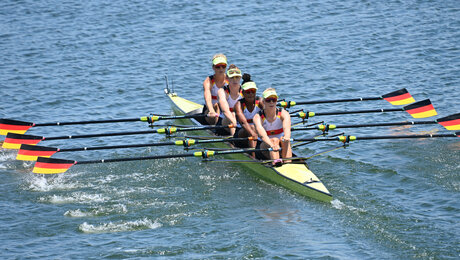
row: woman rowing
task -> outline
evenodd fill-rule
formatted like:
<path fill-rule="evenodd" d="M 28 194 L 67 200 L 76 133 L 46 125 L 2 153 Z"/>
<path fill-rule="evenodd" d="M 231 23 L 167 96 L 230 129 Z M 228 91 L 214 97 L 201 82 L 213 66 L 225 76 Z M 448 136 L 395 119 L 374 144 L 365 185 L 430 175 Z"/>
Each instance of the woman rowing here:
<path fill-rule="evenodd" d="M 218 104 L 218 90 L 228 85 L 228 81 L 225 73 L 227 65 L 227 59 L 225 55 L 220 53 L 221 54 L 215 54 L 212 59 L 212 69 L 214 70 L 214 74 L 206 78 L 203 83 L 205 104 L 204 110 L 204 114 L 208 114 L 208 117 L 206 117 L 206 121 L 208 124 L 215 125 L 218 121 L 218 117 L 220 112 Z"/>
<path fill-rule="evenodd" d="M 273 159 L 273 165 L 278 165 L 283 162 L 280 158 L 279 150 L 281 146 L 281 158 L 292 158 L 292 151 L 290 142 L 291 134 L 291 119 L 289 113 L 285 110 L 277 108 L 277 104 L 278 96 L 274 88 L 268 88 L 263 93 L 263 97 L 264 109 L 253 117 L 253 121 L 258 134 L 262 141 L 259 148 L 263 149 L 272 148 L 273 150 L 268 153 L 264 152 L 265 157 L 269 156 L 272 161 Z"/>
<path fill-rule="evenodd" d="M 227 76 L 229 85 L 225 87 L 218 90 L 218 102 L 221 113 L 219 117 L 218 125 L 227 126 L 231 125 L 234 126 L 230 128 L 226 128 L 220 129 L 223 131 L 218 131 L 218 134 L 225 135 L 229 134 L 234 136 L 237 123 L 235 114 L 233 111 L 235 104 L 242 98 L 241 93 L 241 87 L 240 83 L 242 75 L 241 76 L 241 71 L 235 64 L 231 64 L 227 72 Z"/>
<path fill-rule="evenodd" d="M 253 117 L 262 110 L 262 99 L 256 95 L 257 87 L 254 81 L 251 80 L 251 76 L 245 73 L 243 76 L 243 82 L 241 88 L 242 88 L 243 98 L 241 99 L 235 104 L 234 109 L 238 123 L 234 137 L 241 138 L 248 137 L 252 137 L 252 140 L 249 140 L 249 143 L 245 142 L 240 142 L 236 143 L 237 146 L 244 147 L 250 147 L 255 148 L 257 143 L 257 139 L 258 135 L 253 122 Z"/>

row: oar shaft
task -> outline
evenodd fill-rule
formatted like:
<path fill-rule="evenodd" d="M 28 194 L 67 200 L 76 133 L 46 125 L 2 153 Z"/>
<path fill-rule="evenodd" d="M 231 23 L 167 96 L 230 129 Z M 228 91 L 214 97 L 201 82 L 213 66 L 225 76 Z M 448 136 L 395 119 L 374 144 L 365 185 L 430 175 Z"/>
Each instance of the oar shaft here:
<path fill-rule="evenodd" d="M 460 132 L 455 132 L 457 133 L 441 134 L 431 134 L 409 135 L 399 135 L 377 136 L 340 136 L 333 138 L 299 138 L 291 139 L 291 141 L 346 141 L 346 138 L 349 138 L 349 141 L 360 140 L 367 140 L 390 139 L 406 139 L 429 138 L 433 138 L 456 137 L 460 137 Z"/>
<path fill-rule="evenodd" d="M 124 145 L 102 146 L 85 147 L 75 148 L 69 148 L 59 149 L 59 152 L 70 152 L 77 151 L 96 150 L 119 149 L 122 148 L 134 148 L 145 147 L 162 146 L 175 145 L 175 142 L 161 142 L 159 143 L 140 144 Z"/>
<path fill-rule="evenodd" d="M 331 103 L 350 102 L 368 101 L 379 100 L 384 99 L 381 97 L 365 97 L 363 98 L 358 98 L 342 99 L 324 100 L 308 101 L 304 101 L 296 102 L 296 105 L 316 104 Z"/>
<path fill-rule="evenodd" d="M 341 111 L 323 112 L 315 113 L 315 116 L 334 115 L 351 114 L 374 113 L 393 112 L 397 112 L 404 111 L 404 109 L 402 108 L 393 108 L 391 109 L 382 109 L 364 110 L 346 111 Z"/>
<path fill-rule="evenodd" d="M 388 139 L 407 139 L 426 138 L 433 138 L 452 137 L 457 137 L 457 135 L 453 133 L 449 134 L 432 134 L 412 135 L 405 135 L 385 136 L 365 136 L 361 137 L 357 136 L 356 139 L 357 140 L 369 140 Z"/>
<path fill-rule="evenodd" d="M 354 128 L 369 127 L 390 126 L 414 125 L 429 124 L 435 124 L 438 122 L 434 121 L 406 121 L 404 122 L 392 122 L 384 123 L 364 124 L 353 124 L 337 125 L 333 125 L 332 129 L 345 128 Z M 317 130 L 319 129 L 322 130 L 318 127 L 296 127 L 291 129 L 292 131 L 305 130 Z"/>
<path fill-rule="evenodd" d="M 158 132 L 155 130 L 147 130 L 145 131 L 140 131 L 120 132 L 105 133 L 97 134 L 80 135 L 68 136 L 62 136 L 50 137 L 46 137 L 42 140 L 53 140 L 68 139 L 87 138 L 97 137 L 116 136 L 130 135 L 143 134 L 147 134 L 151 133 L 153 134 Z"/>
<path fill-rule="evenodd" d="M 125 122 L 142 121 L 141 118 L 127 118 L 125 119 L 118 119 L 98 120 L 79 121 L 67 122 L 57 122 L 43 123 L 39 123 L 32 125 L 35 126 L 54 126 L 69 125 L 86 124 L 90 124 L 109 123 Z"/>
<path fill-rule="evenodd" d="M 71 152 L 75 151 L 98 150 L 116 149 L 125 148 L 129 148 L 150 147 L 161 146 L 178 145 L 187 147 L 194 144 L 215 143 L 221 142 L 242 141 L 246 141 L 250 138 L 232 138 L 228 139 L 223 139 L 201 140 L 195 140 L 191 139 L 187 140 L 187 139 L 175 141 L 164 142 L 154 143 L 138 144 L 124 145 L 102 146 L 85 147 L 73 148 L 67 148 L 59 149 L 58 152 Z"/>
<path fill-rule="evenodd" d="M 204 151 L 200 152 L 182 154 L 162 155 L 155 156 L 139 157 L 120 158 L 106 159 L 97 160 L 79 161 L 75 162 L 75 164 L 88 164 L 105 163 L 116 162 L 131 161 L 148 160 L 163 159 L 172 158 L 195 157 L 202 157 L 200 153 L 206 153 L 209 151 Z M 212 151 L 212 156 L 220 154 L 226 154 L 245 153 L 256 152 L 269 151 L 272 149 L 237 149 L 239 150 L 219 151 Z"/>

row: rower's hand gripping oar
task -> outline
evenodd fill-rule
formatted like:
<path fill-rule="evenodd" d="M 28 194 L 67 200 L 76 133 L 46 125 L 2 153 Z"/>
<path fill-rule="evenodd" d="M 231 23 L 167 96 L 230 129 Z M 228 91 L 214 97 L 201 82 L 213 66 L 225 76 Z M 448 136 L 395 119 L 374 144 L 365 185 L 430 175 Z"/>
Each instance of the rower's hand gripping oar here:
<path fill-rule="evenodd" d="M 288 108 L 292 107 L 296 105 L 319 104 L 329 103 L 352 102 L 367 101 L 380 100 L 384 100 L 388 101 L 391 105 L 404 105 L 409 104 L 415 102 L 415 100 L 407 90 L 404 88 L 399 90 L 383 95 L 379 97 L 367 97 L 359 98 L 341 99 L 327 100 L 305 101 L 282 101 L 277 104 L 284 108 Z"/>
<path fill-rule="evenodd" d="M 198 127 L 180 128 L 172 127 L 162 128 L 155 130 L 134 131 L 124 132 L 103 133 L 99 134 L 76 135 L 72 136 L 64 136 L 48 137 L 32 135 L 26 135 L 14 133 L 8 133 L 3 143 L 2 148 L 9 149 L 19 149 L 22 144 L 35 145 L 42 141 L 51 140 L 72 139 L 91 138 L 96 137 L 119 136 L 127 135 L 148 134 L 154 134 L 156 133 L 165 134 L 169 136 L 174 133 L 179 132 L 190 131 L 194 131 L 208 129 L 227 128 L 231 128 L 235 126 L 230 125 L 228 126 L 208 126 Z"/>
<path fill-rule="evenodd" d="M 415 125 L 439 124 L 446 128 L 448 130 L 460 130 L 460 113 L 455 114 L 451 115 L 445 117 L 430 121 L 414 121 L 392 122 L 381 123 L 361 124 L 348 124 L 343 125 L 325 124 L 320 124 L 314 127 L 295 127 L 291 128 L 291 131 L 308 130 L 319 130 L 326 134 L 330 130 L 348 128 L 374 127 L 387 126 L 392 126 Z"/>
<path fill-rule="evenodd" d="M 61 152 L 73 152 L 77 151 L 100 150 L 128 148 L 150 147 L 159 146 L 172 146 L 170 145 L 182 146 L 188 151 L 190 147 L 197 144 L 216 143 L 222 142 L 243 141 L 254 140 L 253 137 L 247 137 L 245 138 L 216 139 L 206 140 L 198 140 L 187 138 L 181 140 L 165 142 L 153 143 L 135 144 L 125 145 L 103 146 L 84 147 L 72 148 L 60 148 L 32 145 L 22 144 L 19 150 L 16 158 L 17 160 L 32 161 L 36 161 L 38 157 L 50 157 L 56 153 Z"/>
<path fill-rule="evenodd" d="M 131 161 L 148 160 L 165 159 L 172 158 L 195 157 L 200 157 L 204 159 L 217 155 L 245 153 L 268 151 L 272 151 L 272 148 L 264 149 L 250 149 L 242 149 L 223 151 L 214 151 L 204 150 L 196 152 L 179 154 L 138 157 L 137 157 L 106 159 L 99 160 L 81 161 L 70 160 L 51 158 L 42 157 L 38 157 L 32 172 L 42 174 L 54 174 L 63 173 L 67 171 L 71 166 L 78 164 L 88 164 L 105 163 L 116 162 Z"/>
<path fill-rule="evenodd" d="M 422 118 L 431 117 L 437 115 L 437 113 L 429 99 L 426 99 L 406 106 L 402 108 L 386 109 L 363 110 L 349 111 L 320 112 L 318 113 L 312 112 L 306 111 L 308 112 L 301 111 L 290 116 L 293 117 L 298 117 L 304 120 L 314 116 L 337 115 L 349 114 L 372 113 L 395 112 L 400 112 L 405 111 L 410 114 L 414 118 Z"/>
<path fill-rule="evenodd" d="M 89 124 L 114 123 L 125 122 L 133 122 L 137 121 L 146 122 L 152 124 L 157 121 L 162 120 L 182 119 L 189 118 L 208 117 L 204 114 L 190 114 L 192 115 L 168 116 L 157 116 L 153 115 L 135 118 L 113 119 L 101 120 L 81 121 L 61 122 L 39 123 L 35 123 L 3 118 L 0 121 L 0 135 L 6 135 L 10 132 L 14 133 L 23 134 L 32 127 L 47 126 L 61 126 L 66 125 Z"/>

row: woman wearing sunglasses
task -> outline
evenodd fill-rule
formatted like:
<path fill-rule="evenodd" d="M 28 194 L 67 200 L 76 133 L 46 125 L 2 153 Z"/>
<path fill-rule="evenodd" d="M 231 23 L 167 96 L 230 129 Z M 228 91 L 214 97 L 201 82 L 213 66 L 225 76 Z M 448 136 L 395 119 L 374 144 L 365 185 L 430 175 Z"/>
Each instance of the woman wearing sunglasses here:
<path fill-rule="evenodd" d="M 274 88 L 268 88 L 263 93 L 263 97 L 264 109 L 254 116 L 253 121 L 258 134 L 261 140 L 260 147 L 262 149 L 272 148 L 275 151 L 263 152 L 265 157 L 269 156 L 272 161 L 273 159 L 273 165 L 281 165 L 283 162 L 280 158 L 279 150 L 281 146 L 281 158 L 292 158 L 292 151 L 290 142 L 291 134 L 291 119 L 289 113 L 285 110 L 277 108 L 277 104 L 278 96 Z"/>
<path fill-rule="evenodd" d="M 262 104 L 262 99 L 256 95 L 257 87 L 255 83 L 251 80 L 251 76 L 245 73 L 243 76 L 243 83 L 241 87 L 242 88 L 243 98 L 238 101 L 235 105 L 234 109 L 238 123 L 234 137 L 242 138 L 247 137 L 253 137 L 253 140 L 242 142 L 234 143 L 240 147 L 250 147 L 255 148 L 257 143 L 257 139 L 258 135 L 253 122 L 253 117 L 257 114 L 263 109 Z"/>
<path fill-rule="evenodd" d="M 229 83 L 229 85 L 225 87 L 218 90 L 218 102 L 221 113 L 219 117 L 218 125 L 227 126 L 231 124 L 235 127 L 229 128 L 225 128 L 218 132 L 218 134 L 224 135 L 228 134 L 233 135 L 235 134 L 235 128 L 237 124 L 235 113 L 233 111 L 235 104 L 242 98 L 241 93 L 241 87 L 240 83 L 242 75 L 241 76 L 241 71 L 235 64 L 231 64 L 227 72 L 227 76 Z"/>
<path fill-rule="evenodd" d="M 218 117 L 220 112 L 218 104 L 218 90 L 228 85 L 228 81 L 225 73 L 227 65 L 227 57 L 223 54 L 215 54 L 212 59 L 212 67 L 214 71 L 214 74 L 206 78 L 203 83 L 204 93 L 205 105 L 203 110 L 204 114 L 208 114 L 208 117 L 206 117 L 206 122 L 211 125 L 215 125 L 218 121 Z"/>

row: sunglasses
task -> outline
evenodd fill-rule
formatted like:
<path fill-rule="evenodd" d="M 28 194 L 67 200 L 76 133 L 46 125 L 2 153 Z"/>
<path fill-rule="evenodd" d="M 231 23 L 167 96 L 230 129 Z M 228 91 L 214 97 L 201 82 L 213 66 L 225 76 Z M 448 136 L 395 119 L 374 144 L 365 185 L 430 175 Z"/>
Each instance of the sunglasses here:
<path fill-rule="evenodd" d="M 277 98 L 275 97 L 271 98 L 267 98 L 266 97 L 265 102 L 269 103 L 273 102 L 277 102 Z"/>
<path fill-rule="evenodd" d="M 249 90 L 245 90 L 244 93 L 251 94 L 252 93 L 256 93 L 256 89 L 247 89 Z"/>
<path fill-rule="evenodd" d="M 222 65 L 224 64 L 220 65 L 215 65 L 214 67 L 217 69 L 223 69 L 221 68 L 225 69 L 226 67 L 226 65 Z"/>
<path fill-rule="evenodd" d="M 233 70 L 229 70 L 228 73 L 230 75 L 237 74 L 241 74 L 241 71 L 237 69 L 231 69 Z"/>

